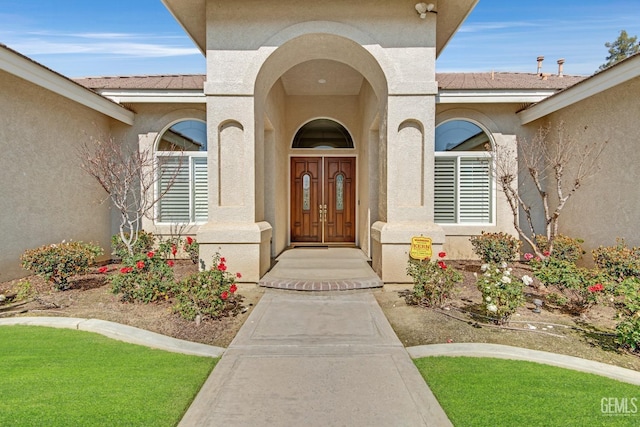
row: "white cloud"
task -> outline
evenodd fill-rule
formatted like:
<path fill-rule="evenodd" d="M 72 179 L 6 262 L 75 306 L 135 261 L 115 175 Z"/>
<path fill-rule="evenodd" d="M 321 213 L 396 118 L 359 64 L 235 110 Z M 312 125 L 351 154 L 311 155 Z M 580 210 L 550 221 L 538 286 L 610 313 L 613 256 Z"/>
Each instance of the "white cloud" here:
<path fill-rule="evenodd" d="M 200 55 L 200 51 L 195 46 L 189 45 L 177 45 L 166 42 L 176 38 L 175 36 L 123 33 L 65 33 L 46 31 L 32 31 L 17 37 L 15 33 L 0 33 L 5 39 L 4 44 L 25 55 L 71 55 L 75 54 L 92 55 L 102 55 L 107 56 L 112 55 L 143 58 L 184 56 L 191 55 Z"/>

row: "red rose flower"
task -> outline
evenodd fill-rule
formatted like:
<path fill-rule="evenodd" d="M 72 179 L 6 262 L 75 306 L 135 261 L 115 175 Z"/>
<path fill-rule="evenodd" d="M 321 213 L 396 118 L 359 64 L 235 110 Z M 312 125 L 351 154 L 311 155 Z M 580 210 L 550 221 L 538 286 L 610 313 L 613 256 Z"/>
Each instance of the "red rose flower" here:
<path fill-rule="evenodd" d="M 438 265 L 441 269 L 446 270 L 447 268 L 447 267 L 444 261 L 438 261 Z"/>
<path fill-rule="evenodd" d="M 242 276 L 240 272 L 238 272 L 237 274 L 236 272 L 236 276 L 239 280 L 239 278 L 242 278 Z"/>
<path fill-rule="evenodd" d="M 548 251 L 544 251 L 543 254 L 545 257 L 549 257 L 550 256 L 550 252 Z"/>
<path fill-rule="evenodd" d="M 171 248 L 171 254 L 175 256 L 177 252 L 177 248 L 175 244 L 173 244 Z"/>
<path fill-rule="evenodd" d="M 98 273 L 99 273 L 103 274 L 107 272 L 108 269 L 107 266 L 103 266 L 98 269 Z"/>
<path fill-rule="evenodd" d="M 186 239 L 187 240 L 187 244 L 190 245 L 193 243 L 193 239 L 192 238 L 188 236 Z"/>
<path fill-rule="evenodd" d="M 149 251 L 147 254 L 148 259 L 149 258 L 153 258 L 154 257 L 154 253 L 153 251 Z"/>
<path fill-rule="evenodd" d="M 237 291 L 237 287 L 236 284 L 232 284 L 230 287 L 229 292 L 233 294 L 234 293 Z"/>
<path fill-rule="evenodd" d="M 223 257 L 221 258 L 220 259 L 220 263 L 226 263 L 226 259 Z"/>
<path fill-rule="evenodd" d="M 169 267 L 174 267 L 175 264 L 173 260 L 169 260 L 168 259 L 167 264 Z"/>
<path fill-rule="evenodd" d="M 136 264 L 136 265 L 138 269 L 142 269 L 146 266 L 145 265 L 144 261 L 138 261 Z"/>
<path fill-rule="evenodd" d="M 223 271 L 223 272 L 227 270 L 227 268 L 225 264 L 220 263 L 217 267 L 217 268 L 219 271 Z"/>
<path fill-rule="evenodd" d="M 226 300 L 228 297 L 228 293 L 229 292 L 225 291 L 221 293 L 220 297 L 222 300 Z"/>
<path fill-rule="evenodd" d="M 441 258 L 445 258 L 446 256 L 446 252 L 442 251 L 444 252 L 439 252 L 438 257 Z"/>
<path fill-rule="evenodd" d="M 604 286 L 600 283 L 597 284 L 589 287 L 588 286 L 588 290 L 593 293 L 594 292 L 598 292 L 604 290 Z"/>
<path fill-rule="evenodd" d="M 124 274 L 125 274 L 129 273 L 133 271 L 133 268 L 131 267 L 124 267 L 120 269 L 120 272 Z"/>

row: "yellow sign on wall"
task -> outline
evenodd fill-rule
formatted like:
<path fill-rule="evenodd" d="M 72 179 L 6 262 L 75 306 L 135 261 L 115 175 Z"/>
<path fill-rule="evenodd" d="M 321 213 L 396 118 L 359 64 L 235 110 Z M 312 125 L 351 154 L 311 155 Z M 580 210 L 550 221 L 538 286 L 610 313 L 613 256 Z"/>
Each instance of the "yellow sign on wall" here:
<path fill-rule="evenodd" d="M 421 237 L 412 237 L 411 241 L 410 256 L 413 259 L 419 260 L 430 259 L 432 256 L 432 239 L 427 237 L 419 236 Z"/>

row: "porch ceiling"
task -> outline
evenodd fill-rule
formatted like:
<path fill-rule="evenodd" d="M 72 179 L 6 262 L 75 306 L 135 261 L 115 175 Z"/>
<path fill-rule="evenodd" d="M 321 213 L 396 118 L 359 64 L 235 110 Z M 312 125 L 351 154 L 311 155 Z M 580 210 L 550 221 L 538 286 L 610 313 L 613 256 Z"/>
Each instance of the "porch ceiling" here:
<path fill-rule="evenodd" d="M 204 55 L 206 51 L 206 0 L 161 0 L 165 6 L 184 29 Z M 442 51 L 476 5 L 479 0 L 449 0 L 437 2 L 436 56 L 439 56 Z M 354 1 L 354 7 L 361 7 L 361 2 Z M 416 13 L 412 11 L 413 17 Z"/>
<path fill-rule="evenodd" d="M 285 92 L 289 95 L 359 95 L 364 79 L 360 73 L 347 65 L 335 61 L 327 60 L 311 60 L 295 66 L 283 74 L 281 78 Z"/>

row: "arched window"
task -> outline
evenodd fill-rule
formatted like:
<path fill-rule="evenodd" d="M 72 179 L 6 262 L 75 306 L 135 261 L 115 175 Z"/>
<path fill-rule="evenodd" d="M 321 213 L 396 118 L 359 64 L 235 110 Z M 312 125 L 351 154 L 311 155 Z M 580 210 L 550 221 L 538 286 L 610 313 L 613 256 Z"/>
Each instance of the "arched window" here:
<path fill-rule="evenodd" d="M 294 137 L 292 148 L 321 149 L 354 149 L 353 139 L 345 127 L 334 121 L 326 119 L 318 119 L 310 122 L 301 127 Z"/>
<path fill-rule="evenodd" d="M 477 125 L 469 121 L 463 120 L 452 120 L 437 126 L 435 132 L 435 167 L 434 172 L 435 198 L 434 202 L 435 214 L 435 222 L 440 223 L 485 224 L 493 222 L 492 144 L 489 135 Z"/>
<path fill-rule="evenodd" d="M 160 177 L 157 190 L 159 194 L 163 195 L 158 205 L 157 220 L 162 223 L 183 223 L 204 222 L 208 220 L 208 182 L 207 159 L 207 140 L 206 123 L 196 120 L 185 120 L 176 123 L 160 135 L 157 145 L 156 156 L 158 162 Z"/>

